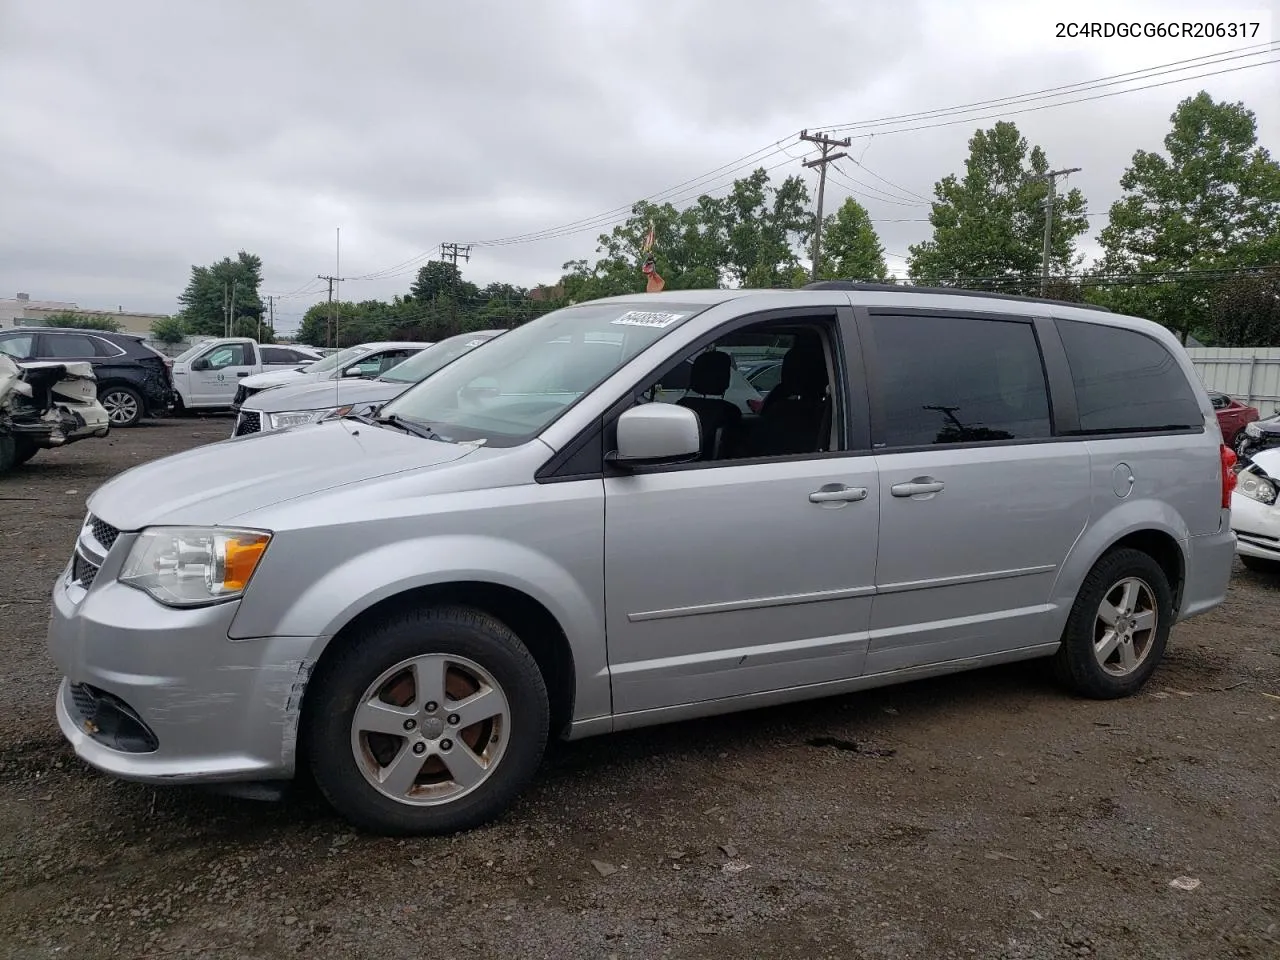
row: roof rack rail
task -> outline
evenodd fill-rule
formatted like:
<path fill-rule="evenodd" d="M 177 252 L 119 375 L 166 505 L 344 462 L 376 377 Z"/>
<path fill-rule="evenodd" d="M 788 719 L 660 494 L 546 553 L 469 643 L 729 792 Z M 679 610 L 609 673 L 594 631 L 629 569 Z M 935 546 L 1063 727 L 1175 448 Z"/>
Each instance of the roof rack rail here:
<path fill-rule="evenodd" d="M 801 289 L 816 290 L 835 290 L 877 292 L 892 292 L 960 296 L 1050 304 L 1065 306 L 1110 313 L 1110 309 L 1104 306 L 1053 299 L 950 287 L 931 287 L 906 284 L 897 284 L 866 282 L 849 280 L 828 280 L 808 283 Z"/>

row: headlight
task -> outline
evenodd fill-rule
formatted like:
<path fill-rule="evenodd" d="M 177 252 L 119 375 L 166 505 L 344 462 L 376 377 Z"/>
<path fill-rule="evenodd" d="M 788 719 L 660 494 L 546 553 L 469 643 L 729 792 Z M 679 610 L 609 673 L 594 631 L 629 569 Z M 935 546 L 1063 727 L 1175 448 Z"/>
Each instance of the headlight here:
<path fill-rule="evenodd" d="M 350 405 L 342 407 L 272 413 L 267 414 L 271 429 L 280 429 L 312 423 L 343 416 L 351 410 Z"/>
<path fill-rule="evenodd" d="M 179 607 L 199 606 L 234 598 L 242 594 L 270 542 L 271 534 L 265 531 L 212 528 L 157 527 L 143 530 L 133 545 L 118 578 L 120 582 L 144 591 L 162 604 Z"/>
<path fill-rule="evenodd" d="M 1244 428 L 1247 435 L 1251 437 L 1262 437 L 1262 431 L 1256 422 L 1249 422 Z"/>
<path fill-rule="evenodd" d="M 1239 474 L 1236 491 L 1242 495 L 1268 505 L 1274 504 L 1277 496 L 1277 488 L 1270 480 L 1245 471 Z"/>

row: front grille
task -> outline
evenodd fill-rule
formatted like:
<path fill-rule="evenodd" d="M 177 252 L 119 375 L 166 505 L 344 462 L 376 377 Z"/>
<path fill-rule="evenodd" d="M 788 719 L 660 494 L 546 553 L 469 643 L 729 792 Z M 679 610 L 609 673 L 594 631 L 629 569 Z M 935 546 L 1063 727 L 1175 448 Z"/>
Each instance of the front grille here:
<path fill-rule="evenodd" d="M 261 431 L 261 414 L 257 411 L 245 411 L 241 410 L 238 416 L 234 431 L 233 436 L 241 436 L 253 434 Z"/>
<path fill-rule="evenodd" d="M 112 749 L 130 753 L 153 753 L 158 747 L 158 738 L 132 707 L 118 697 L 87 684 L 71 683 L 69 689 L 71 702 L 68 706 L 75 715 L 77 725 L 96 741 Z"/>
<path fill-rule="evenodd" d="M 90 515 L 89 520 L 90 529 L 93 536 L 105 551 L 109 551 L 117 538 L 120 531 L 116 528 L 96 517 Z"/>
<path fill-rule="evenodd" d="M 77 550 L 73 557 L 72 572 L 72 580 L 87 590 L 93 583 L 98 571 L 99 567 L 87 559 Z"/>

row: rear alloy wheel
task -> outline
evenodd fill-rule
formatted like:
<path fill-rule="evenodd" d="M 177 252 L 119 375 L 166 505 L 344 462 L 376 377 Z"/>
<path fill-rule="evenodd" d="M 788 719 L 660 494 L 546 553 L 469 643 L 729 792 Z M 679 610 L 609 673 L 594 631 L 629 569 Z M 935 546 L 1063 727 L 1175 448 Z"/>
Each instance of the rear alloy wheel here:
<path fill-rule="evenodd" d="M 1163 657 L 1174 615 L 1172 591 L 1162 567 L 1146 553 L 1128 548 L 1117 550 L 1099 560 L 1085 580 L 1073 606 L 1054 665 L 1059 678 L 1078 694 L 1097 699 L 1110 699 L 1132 695 L 1146 683 Z"/>
<path fill-rule="evenodd" d="M 362 828 L 388 834 L 446 833 L 475 827 L 501 814 L 534 774 L 545 749 L 549 720 L 547 693 L 538 666 L 516 635 L 493 617 L 464 607 L 409 611 L 364 632 L 324 663 L 308 693 L 307 748 L 316 782 L 337 811 Z"/>
<path fill-rule="evenodd" d="M 117 385 L 111 385 L 99 390 L 99 401 L 108 414 L 111 427 L 132 427 L 140 421 L 144 414 L 144 405 L 140 394 L 131 388 Z"/>

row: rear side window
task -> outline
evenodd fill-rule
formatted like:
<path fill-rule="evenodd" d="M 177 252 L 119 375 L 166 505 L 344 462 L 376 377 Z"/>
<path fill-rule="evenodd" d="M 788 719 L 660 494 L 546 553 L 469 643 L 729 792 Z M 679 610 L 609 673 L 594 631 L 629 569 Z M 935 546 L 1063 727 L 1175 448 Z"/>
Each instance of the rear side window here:
<path fill-rule="evenodd" d="M 1203 427 L 1204 419 L 1194 392 L 1179 364 L 1166 348 L 1154 339 L 1132 330 L 1084 322 L 1059 320 L 1057 324 L 1067 355 L 1075 388 L 1081 433 L 1149 432 Z"/>
<path fill-rule="evenodd" d="M 870 320 L 880 378 L 883 433 L 878 445 L 889 448 L 1048 438 L 1052 435 L 1048 391 L 1038 343 L 1030 323 L 945 316 L 896 316 L 876 314 Z"/>
<path fill-rule="evenodd" d="M 43 348 L 45 356 L 52 359 L 82 359 L 93 358 L 99 355 L 95 348 L 94 339 L 84 335 L 72 334 L 43 334 Z"/>

